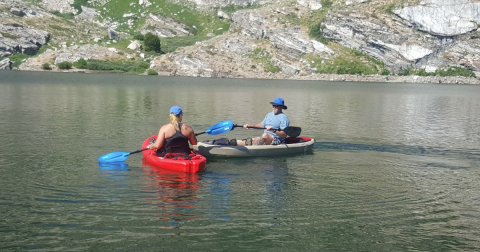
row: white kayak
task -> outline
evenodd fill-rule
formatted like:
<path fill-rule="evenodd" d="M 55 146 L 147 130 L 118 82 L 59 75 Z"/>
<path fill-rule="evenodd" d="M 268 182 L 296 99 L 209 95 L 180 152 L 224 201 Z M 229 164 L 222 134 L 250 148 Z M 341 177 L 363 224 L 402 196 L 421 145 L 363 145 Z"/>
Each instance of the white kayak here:
<path fill-rule="evenodd" d="M 295 138 L 287 138 L 286 144 L 274 145 L 264 145 L 242 146 L 218 145 L 210 144 L 208 143 L 198 142 L 197 145 L 193 145 L 193 149 L 202 155 L 208 158 L 217 157 L 253 157 L 262 156 L 285 155 L 299 153 L 303 153 L 307 152 L 312 151 L 315 141 L 313 138 L 303 137 L 299 137 Z"/>

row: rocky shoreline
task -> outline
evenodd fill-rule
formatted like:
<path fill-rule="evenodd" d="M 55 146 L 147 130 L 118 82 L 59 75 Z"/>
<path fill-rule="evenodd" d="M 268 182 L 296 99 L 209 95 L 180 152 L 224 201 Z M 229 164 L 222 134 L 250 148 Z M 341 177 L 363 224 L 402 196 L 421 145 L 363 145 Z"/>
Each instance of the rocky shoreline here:
<path fill-rule="evenodd" d="M 348 75 L 326 74 L 317 74 L 313 73 L 309 75 L 295 76 L 282 76 L 272 75 L 267 78 L 250 75 L 231 77 L 218 76 L 216 77 L 206 77 L 208 78 L 236 78 L 259 79 L 292 80 L 319 81 L 344 82 L 365 82 L 388 83 L 412 83 L 435 84 L 461 84 L 476 85 L 480 84 L 480 79 L 472 77 L 454 76 L 441 77 L 433 76 L 399 76 L 365 75 Z M 70 72 L 75 73 L 97 73 L 93 71 L 75 69 L 63 70 L 49 71 L 52 72 L 59 72 L 66 73 Z M 197 77 L 204 77 L 206 76 L 189 76 L 163 72 L 157 76 L 174 76 Z M 39 69 L 31 70 L 20 70 L 13 67 L 12 71 L 44 71 Z M 8 71 L 7 69 L 2 71 Z"/>

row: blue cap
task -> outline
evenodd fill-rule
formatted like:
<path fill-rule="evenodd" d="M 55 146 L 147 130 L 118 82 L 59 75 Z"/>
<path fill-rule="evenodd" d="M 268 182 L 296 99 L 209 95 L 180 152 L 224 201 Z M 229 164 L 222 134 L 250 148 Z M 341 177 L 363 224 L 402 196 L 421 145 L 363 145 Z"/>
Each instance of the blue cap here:
<path fill-rule="evenodd" d="M 177 116 L 178 115 L 183 114 L 183 113 L 182 109 L 178 106 L 173 106 L 172 108 L 171 106 L 170 113 L 171 115 L 172 113 Z"/>
<path fill-rule="evenodd" d="M 278 106 L 283 106 L 283 109 L 287 109 L 287 106 L 284 105 L 284 100 L 282 98 L 278 97 L 279 98 L 275 98 L 273 102 L 269 102 L 273 105 Z"/>

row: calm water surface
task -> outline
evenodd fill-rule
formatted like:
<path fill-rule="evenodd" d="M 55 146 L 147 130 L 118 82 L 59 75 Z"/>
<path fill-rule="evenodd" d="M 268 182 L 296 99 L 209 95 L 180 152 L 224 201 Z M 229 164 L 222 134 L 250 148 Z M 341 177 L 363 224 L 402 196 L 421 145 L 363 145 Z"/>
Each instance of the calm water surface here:
<path fill-rule="evenodd" d="M 348 83 L 164 77 L 118 75 L 0 71 L 0 251 L 191 251 L 407 251 L 476 251 L 480 249 L 480 132 L 480 86 L 394 83 Z M 279 96 L 285 99 L 292 126 L 302 126 L 302 135 L 316 138 L 314 152 L 286 157 L 208 160 L 206 171 L 198 174 L 181 174 L 142 165 L 142 154 L 131 155 L 123 166 L 99 167 L 96 159 L 107 152 L 138 150 L 145 138 L 157 133 L 160 126 L 168 122 L 168 110 L 173 105 L 180 105 L 185 112 L 184 120 L 200 133 L 218 121 L 229 120 L 239 124 L 260 122 L 272 108 L 268 102 Z M 220 136 L 200 135 L 200 142 L 220 137 L 241 138 L 260 135 L 261 131 L 238 129 Z"/>

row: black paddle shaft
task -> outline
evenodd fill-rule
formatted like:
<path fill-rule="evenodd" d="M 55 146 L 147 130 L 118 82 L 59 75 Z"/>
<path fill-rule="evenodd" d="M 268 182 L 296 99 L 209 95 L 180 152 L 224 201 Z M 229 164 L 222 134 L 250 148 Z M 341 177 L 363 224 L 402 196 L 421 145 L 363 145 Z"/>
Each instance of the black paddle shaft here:
<path fill-rule="evenodd" d="M 283 130 L 288 136 L 293 137 L 298 137 L 301 133 L 301 127 L 298 127 L 290 126 L 288 127 L 287 127 Z M 247 128 L 260 129 L 267 129 L 264 127 L 255 127 L 251 126 L 253 127 L 249 127 Z M 240 125 L 235 124 L 234 127 L 242 127 L 244 126 Z M 274 130 L 278 130 L 280 129 L 276 129 Z"/>
<path fill-rule="evenodd" d="M 132 154 L 138 153 L 149 149 L 147 148 L 139 150 L 129 153 Z"/>

